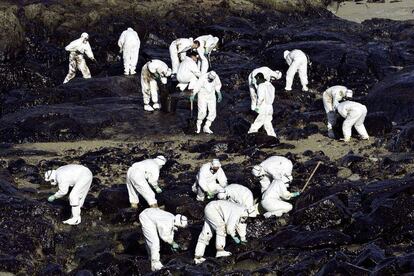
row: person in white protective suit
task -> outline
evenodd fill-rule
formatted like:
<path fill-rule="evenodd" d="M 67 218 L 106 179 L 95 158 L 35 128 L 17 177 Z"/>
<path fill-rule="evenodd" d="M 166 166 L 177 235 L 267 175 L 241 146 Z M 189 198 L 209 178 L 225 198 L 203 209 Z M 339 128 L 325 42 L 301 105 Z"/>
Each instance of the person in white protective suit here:
<path fill-rule="evenodd" d="M 202 124 L 204 119 L 206 118 L 206 121 L 204 125 L 203 130 L 205 133 L 212 134 L 210 127 L 212 123 L 216 117 L 216 103 L 220 103 L 222 100 L 221 88 L 222 86 L 219 76 L 213 71 L 212 71 L 201 76 L 198 81 L 193 90 L 192 96 L 190 96 L 190 101 L 194 101 L 196 94 L 198 98 L 197 102 L 198 104 L 197 129 L 195 133 L 200 133 Z"/>
<path fill-rule="evenodd" d="M 197 49 L 201 62 L 201 73 L 204 74 L 208 72 L 210 66 L 209 61 L 210 63 L 210 55 L 212 51 L 216 51 L 218 46 L 219 38 L 211 35 L 205 35 L 197 37 L 195 41 L 199 41 L 200 45 Z"/>
<path fill-rule="evenodd" d="M 292 173 L 293 165 L 291 161 L 287 158 L 282 156 L 273 156 L 268 158 L 259 164 L 254 166 L 252 170 L 252 174 L 260 179 L 261 189 L 262 193 L 266 191 L 271 183 L 275 180 L 281 180 L 289 188 L 289 183 L 293 180 Z"/>
<path fill-rule="evenodd" d="M 297 192 L 292 193 L 288 191 L 286 186 L 284 182 L 279 179 L 275 179 L 266 191 L 262 195 L 262 200 L 260 204 L 265 211 L 264 216 L 266 218 L 273 216 L 279 217 L 288 212 L 292 210 L 293 206 L 289 203 L 282 200 L 288 200 L 301 194 Z"/>
<path fill-rule="evenodd" d="M 201 167 L 196 177 L 196 181 L 192 187 L 192 191 L 197 194 L 197 201 L 204 201 L 206 194 L 208 199 L 212 199 L 217 192 L 221 189 L 227 186 L 227 178 L 221 166 L 221 162 L 217 159 L 213 159 L 213 161 L 205 164 Z"/>
<path fill-rule="evenodd" d="M 193 41 L 193 38 L 181 38 L 174 40 L 171 44 L 169 48 L 169 49 L 172 66 L 172 74 L 176 76 L 180 62 L 183 62 L 186 56 L 187 52 L 188 51 L 192 49 L 196 49 L 200 46 L 200 42 L 196 41 Z"/>
<path fill-rule="evenodd" d="M 63 82 L 66 83 L 75 77 L 77 68 L 82 74 L 84 79 L 91 78 L 90 70 L 87 65 L 84 57 L 85 55 L 90 59 L 95 62 L 96 62 L 90 45 L 88 41 L 90 36 L 86 33 L 82 33 L 80 38 L 73 41 L 68 45 L 65 48 L 66 51 L 70 52 L 69 59 L 69 70 L 67 75 Z"/>
<path fill-rule="evenodd" d="M 198 54 L 194 52 L 191 52 L 184 59 L 180 64 L 177 73 L 177 81 L 180 83 L 176 86 L 182 91 L 186 89 L 193 90 L 197 82 L 201 75 L 200 69 L 199 68 L 197 64 L 198 56 Z"/>
<path fill-rule="evenodd" d="M 350 141 L 352 131 L 352 127 L 355 127 L 362 140 L 369 140 L 369 136 L 364 125 L 364 121 L 367 114 L 367 110 L 366 106 L 356 102 L 352 101 L 345 101 L 340 103 L 337 108 L 338 112 L 345 120 L 343 123 L 342 129 L 344 137 L 343 141 L 347 142 Z"/>
<path fill-rule="evenodd" d="M 281 72 L 277 70 L 273 71 L 268 67 L 261 67 L 255 69 L 249 74 L 248 78 L 249 88 L 251 99 L 251 110 L 255 110 L 257 106 L 257 91 L 258 85 L 256 82 L 255 76 L 259 73 L 262 73 L 265 79 L 265 80 L 270 82 L 274 80 L 278 80 L 282 77 L 282 73 Z"/>
<path fill-rule="evenodd" d="M 327 116 L 327 121 L 328 136 L 331 138 L 336 138 L 332 129 L 336 122 L 336 111 L 339 104 L 341 100 L 348 98 L 352 98 L 353 95 L 353 91 L 344 86 L 337 85 L 329 88 L 324 91 L 322 99 L 323 99 L 324 108 L 326 112 Z"/>
<path fill-rule="evenodd" d="M 289 68 L 286 74 L 286 83 L 285 90 L 290 91 L 292 90 L 292 86 L 295 74 L 299 72 L 300 81 L 302 85 L 302 91 L 308 91 L 308 78 L 307 73 L 308 59 L 306 55 L 303 51 L 297 49 L 290 51 L 284 51 L 284 57 L 286 61 L 289 66 Z"/>
<path fill-rule="evenodd" d="M 152 111 L 162 108 L 158 102 L 158 90 L 159 92 L 158 81 L 159 81 L 163 84 L 167 84 L 168 79 L 171 75 L 171 69 L 165 63 L 160 60 L 155 59 L 148 62 L 142 67 L 141 74 L 141 88 L 143 96 L 144 108 L 145 111 Z M 153 103 L 153 107 L 150 104 L 151 99 Z"/>
<path fill-rule="evenodd" d="M 162 189 L 158 185 L 159 174 L 162 167 L 166 162 L 166 158 L 160 155 L 153 159 L 149 159 L 138 162 L 133 164 L 128 170 L 126 183 L 128 191 L 129 196 L 129 200 L 132 208 L 138 208 L 139 199 L 138 194 L 142 196 L 147 202 L 150 207 L 158 207 L 154 192 L 151 187 L 158 193 L 162 193 Z"/>
<path fill-rule="evenodd" d="M 160 260 L 160 237 L 165 242 L 171 245 L 171 249 L 175 252 L 181 249 L 179 245 L 174 240 L 174 231 L 178 230 L 177 227 L 184 228 L 188 226 L 188 218 L 180 214 L 174 215 L 158 208 L 148 208 L 140 213 L 139 218 L 142 227 L 142 231 L 145 238 L 146 246 L 151 262 L 151 270 L 154 271 L 160 270 L 163 266 Z"/>
<path fill-rule="evenodd" d="M 131 28 L 126 29 L 128 30 L 123 31 L 118 41 L 118 45 L 120 49 L 120 53 L 123 53 L 124 69 L 124 75 L 132 75 L 136 74 L 136 66 L 138 61 L 140 45 L 140 40 L 137 32 Z"/>
<path fill-rule="evenodd" d="M 249 129 L 248 133 L 256 133 L 263 126 L 267 133 L 267 135 L 271 136 L 276 137 L 276 133 L 275 132 L 272 124 L 273 114 L 273 103 L 275 96 L 275 89 L 270 82 L 265 80 L 263 73 L 258 73 L 255 77 L 258 85 L 257 94 L 258 95 L 257 104 L 255 111 L 259 114 Z"/>
<path fill-rule="evenodd" d="M 249 208 L 243 206 L 229 201 L 221 200 L 213 201 L 207 204 L 204 211 L 205 216 L 204 217 L 205 221 L 195 249 L 195 256 L 194 260 L 197 265 L 205 261 L 204 255 L 206 246 L 208 245 L 213 235 L 214 230 L 216 233 L 216 257 L 222 257 L 231 256 L 230 252 L 224 250 L 227 234 L 231 236 L 236 243 L 246 242 L 246 230 L 247 226 L 245 220 L 249 217 L 255 217 L 258 215 L 257 208 L 253 206 Z M 238 238 L 236 234 L 240 236 Z"/>
<path fill-rule="evenodd" d="M 238 184 L 230 184 L 224 188 L 220 189 L 217 195 L 217 198 L 221 200 L 227 200 L 241 205 L 247 208 L 248 208 L 254 205 L 254 199 L 253 194 L 250 190 L 250 189 L 242 185 Z"/>
<path fill-rule="evenodd" d="M 71 206 L 72 216 L 70 219 L 63 221 L 64 224 L 75 225 L 81 223 L 81 208 L 83 205 L 92 182 L 93 178 L 92 172 L 86 166 L 75 164 L 71 164 L 60 167 L 56 170 L 50 170 L 45 173 L 44 177 L 46 181 L 51 183 L 51 185 L 58 185 L 58 191 L 54 194 L 48 197 L 48 201 L 51 202 L 64 196 L 68 193 L 70 187 L 73 187 L 69 195 L 69 201 Z"/>

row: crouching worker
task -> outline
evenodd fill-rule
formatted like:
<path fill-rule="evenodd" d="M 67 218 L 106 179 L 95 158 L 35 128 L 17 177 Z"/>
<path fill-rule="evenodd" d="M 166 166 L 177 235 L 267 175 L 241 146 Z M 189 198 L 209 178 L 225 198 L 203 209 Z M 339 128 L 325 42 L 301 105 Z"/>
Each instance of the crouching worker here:
<path fill-rule="evenodd" d="M 55 194 L 50 196 L 47 201 L 52 202 L 56 199 L 61 198 L 68 193 L 69 187 L 73 187 L 73 188 L 69 196 L 69 201 L 72 208 L 72 217 L 62 223 L 72 225 L 76 225 L 81 223 L 81 208 L 83 205 L 92 182 L 93 176 L 91 171 L 86 167 L 82 165 L 72 164 L 60 167 L 56 170 L 50 170 L 45 173 L 45 181 L 49 182 L 53 185 L 58 185 L 59 190 Z"/>
<path fill-rule="evenodd" d="M 192 191 L 197 194 L 197 201 L 204 201 L 206 194 L 208 199 L 213 199 L 214 195 L 218 193 L 219 190 L 227 186 L 227 178 L 221 166 L 221 162 L 217 159 L 213 159 L 213 161 L 205 164 L 201 167 L 196 179 L 196 181 L 192 187 Z"/>
<path fill-rule="evenodd" d="M 150 207 L 158 207 L 157 200 L 156 200 L 154 191 L 152 190 L 150 186 L 158 193 L 162 192 L 161 188 L 158 185 L 158 181 L 161 167 L 166 164 L 166 158 L 160 155 L 153 159 L 149 159 L 138 162 L 133 164 L 129 169 L 127 173 L 127 178 L 126 183 L 128 191 L 131 208 L 138 208 L 139 199 L 138 194 L 142 196 L 147 202 Z"/>
<path fill-rule="evenodd" d="M 267 190 L 263 193 L 262 198 L 261 205 L 265 212 L 263 217 L 268 218 L 272 216 L 280 217 L 285 213 L 291 212 L 293 205 L 283 200 L 288 200 L 301 194 L 297 192 L 292 193 L 288 191 L 286 186 L 284 182 L 279 179 L 275 179 L 272 183 Z"/>
<path fill-rule="evenodd" d="M 160 260 L 160 237 L 164 242 L 168 243 L 173 251 L 177 251 L 181 249 L 179 245 L 174 240 L 174 231 L 178 230 L 177 227 L 185 228 L 188 224 L 187 217 L 179 214 L 175 215 L 158 208 L 146 208 L 139 216 L 139 220 L 141 224 L 143 234 L 145 238 L 146 246 L 151 262 L 151 270 L 154 271 L 160 270 L 163 266 Z"/>
<path fill-rule="evenodd" d="M 213 235 L 214 230 L 216 233 L 216 257 L 222 257 L 231 256 L 230 252 L 224 250 L 227 234 L 229 234 L 233 239 L 235 243 L 239 244 L 243 241 L 246 241 L 246 221 L 247 217 L 255 217 L 258 213 L 256 208 L 252 207 L 248 209 L 238 204 L 223 200 L 211 201 L 204 209 L 205 217 L 205 221 L 195 249 L 195 256 L 194 260 L 197 265 L 205 261 L 204 255 L 206 246 L 208 245 Z M 240 236 L 236 237 L 236 232 Z"/>

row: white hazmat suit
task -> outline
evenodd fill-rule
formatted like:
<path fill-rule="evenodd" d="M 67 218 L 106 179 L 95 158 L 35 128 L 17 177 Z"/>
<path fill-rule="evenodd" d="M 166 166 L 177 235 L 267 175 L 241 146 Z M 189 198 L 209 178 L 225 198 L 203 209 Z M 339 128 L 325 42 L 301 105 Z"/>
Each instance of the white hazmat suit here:
<path fill-rule="evenodd" d="M 255 110 L 257 105 L 257 89 L 258 85 L 257 85 L 255 77 L 258 73 L 262 73 L 264 76 L 265 80 L 269 81 L 269 82 L 273 80 L 273 79 L 278 80 L 282 77 L 282 73 L 281 72 L 277 70 L 273 71 L 268 67 L 261 67 L 255 69 L 249 74 L 248 78 L 249 88 L 251 99 L 251 110 Z"/>
<path fill-rule="evenodd" d="M 160 109 L 160 105 L 158 102 L 158 93 L 159 89 L 157 80 L 163 84 L 167 84 L 167 78 L 171 76 L 171 69 L 165 63 L 160 60 L 155 59 L 148 62 L 142 67 L 141 74 L 141 88 L 143 96 L 144 110 L 148 111 L 152 111 L 155 109 Z M 154 104 L 151 108 L 150 104 L 151 99 Z"/>
<path fill-rule="evenodd" d="M 292 174 L 293 166 L 292 162 L 288 158 L 281 156 L 273 156 L 268 158 L 258 165 L 254 166 L 252 171 L 253 175 L 260 178 L 261 190 L 262 193 L 266 191 L 271 183 L 275 180 L 281 180 L 288 188 L 290 183 L 293 179 Z"/>
<path fill-rule="evenodd" d="M 217 49 L 218 41 L 219 43 L 219 38 L 211 35 L 204 35 L 196 38 L 195 40 L 199 42 L 201 44 L 200 45 L 197 49 L 197 51 L 200 57 L 201 61 L 201 73 L 204 74 L 208 72 L 209 68 L 209 60 L 211 52 Z"/>
<path fill-rule="evenodd" d="M 220 190 L 218 194 L 217 193 L 217 198 L 221 200 L 227 200 L 236 203 L 245 207 L 248 208 L 254 205 L 254 199 L 253 194 L 250 190 L 250 189 L 242 185 L 238 184 L 231 184 Z"/>
<path fill-rule="evenodd" d="M 136 66 L 138 61 L 140 45 L 140 40 L 137 32 L 131 28 L 126 29 L 128 30 L 123 31 L 118 41 L 118 45 L 120 48 L 120 52 L 124 53 L 123 54 L 124 68 L 124 75 L 134 75 L 136 72 Z"/>
<path fill-rule="evenodd" d="M 69 201 L 72 208 L 72 217 L 62 223 L 73 225 L 81 224 L 81 208 L 83 205 L 92 182 L 93 176 L 91 171 L 86 167 L 82 165 L 71 164 L 60 167 L 56 170 L 50 170 L 45 173 L 45 181 L 50 181 L 52 185 L 58 185 L 59 190 L 53 195 L 48 198 L 48 201 L 51 202 L 66 195 L 68 192 L 70 187 L 74 187 L 73 188 L 70 193 L 69 197 Z"/>
<path fill-rule="evenodd" d="M 188 221 L 186 217 L 181 215 L 174 215 L 158 208 L 148 208 L 140 213 L 139 218 L 142 227 L 142 231 L 145 238 L 146 246 L 151 262 L 151 270 L 154 271 L 160 270 L 163 266 L 160 260 L 160 237 L 165 242 L 171 245 L 174 249 L 178 249 L 179 247 L 174 241 L 174 231 L 176 231 L 178 227 L 187 227 Z"/>
<path fill-rule="evenodd" d="M 216 248 L 217 250 L 216 257 L 220 257 L 231 256 L 230 252 L 224 250 L 227 234 L 231 236 L 237 244 L 246 239 L 246 227 L 245 219 L 248 217 L 254 217 L 258 214 L 253 207 L 248 209 L 238 204 L 229 201 L 217 200 L 218 201 L 213 201 L 207 204 L 204 211 L 205 215 L 205 221 L 195 249 L 195 258 L 194 260 L 196 264 L 202 263 L 205 259 L 203 258 L 206 246 L 208 245 L 213 235 L 214 230 L 216 233 Z M 239 235 L 240 239 L 236 236 L 236 232 Z"/>
<path fill-rule="evenodd" d="M 221 166 L 220 162 L 215 158 L 213 161 L 205 164 L 201 167 L 196 177 L 196 181 L 192 187 L 193 192 L 197 194 L 197 201 L 204 201 L 206 193 L 208 198 L 213 198 L 214 195 L 218 193 L 219 190 L 227 186 L 227 178 Z M 214 171 L 213 168 L 218 168 L 217 171 Z"/>
<path fill-rule="evenodd" d="M 263 217 L 268 218 L 274 215 L 275 216 L 279 217 L 288 212 L 292 210 L 293 206 L 289 203 L 282 200 L 288 200 L 300 194 L 298 192 L 294 193 L 290 193 L 287 188 L 284 182 L 279 179 L 275 179 L 272 183 L 267 190 L 263 193 L 262 197 L 261 206 L 266 210 L 266 214 L 265 212 Z"/>
<path fill-rule="evenodd" d="M 159 174 L 161 168 L 166 162 L 165 157 L 161 156 L 157 156 L 156 158 L 144 160 L 133 164 L 128 170 L 126 183 L 128 191 L 131 207 L 136 208 L 139 202 L 138 194 L 140 194 L 147 202 L 150 207 L 157 206 L 157 202 L 154 191 L 149 187 L 152 186 L 158 194 L 162 191 L 158 185 Z"/>
<path fill-rule="evenodd" d="M 187 88 L 190 90 L 194 89 L 199 77 L 201 76 L 201 73 L 199 68 L 195 60 L 191 59 L 193 58 L 187 56 L 184 59 L 180 64 L 178 68 L 177 75 L 177 81 L 180 83 L 176 86 L 182 91 L 183 91 Z"/>
<path fill-rule="evenodd" d="M 356 102 L 352 101 L 344 101 L 338 105 L 338 112 L 345 120 L 342 127 L 344 137 L 344 141 L 347 142 L 351 139 L 352 127 L 355 127 L 362 140 L 369 140 L 369 136 L 364 125 L 364 121 L 367 114 L 367 110 L 366 106 Z"/>
<path fill-rule="evenodd" d="M 187 51 L 193 48 L 193 39 L 191 38 L 179 38 L 172 42 L 169 48 L 170 55 L 172 66 L 172 74 L 177 74 L 178 69 L 180 62 L 181 62 L 185 59 Z"/>
<path fill-rule="evenodd" d="M 306 55 L 303 51 L 299 50 L 295 50 L 291 51 L 284 51 L 284 57 L 286 61 L 289 66 L 289 68 L 286 74 L 286 83 L 285 90 L 290 91 L 292 90 L 292 86 L 295 74 L 299 72 L 299 77 L 301 82 L 303 91 L 308 91 L 308 78 L 307 73 L 308 59 Z"/>
<path fill-rule="evenodd" d="M 345 97 L 350 98 L 351 98 L 353 94 L 352 90 L 349 90 L 347 87 L 343 86 L 337 85 L 331 87 L 324 91 L 322 99 L 323 99 L 324 108 L 326 112 L 327 116 L 327 118 L 328 124 L 327 122 L 328 133 L 331 138 L 335 138 L 333 133 L 332 128 L 335 124 L 336 120 L 336 112 L 335 112 L 338 106 L 340 101 L 342 101 Z"/>
<path fill-rule="evenodd" d="M 198 94 L 198 99 L 197 101 L 198 105 L 197 128 L 196 133 L 200 133 L 202 124 L 204 119 L 207 118 L 204 126 L 203 131 L 210 134 L 213 133 L 210 128 L 211 124 L 215 120 L 216 116 L 216 103 L 221 101 L 222 98 L 221 91 L 222 84 L 218 75 L 213 71 L 212 71 L 201 76 L 197 82 L 193 90 L 193 97 Z M 216 99 L 216 92 L 218 97 Z"/>
<path fill-rule="evenodd" d="M 86 63 L 84 56 L 86 56 L 93 61 L 95 60 L 91 47 L 88 41 L 89 37 L 88 33 L 82 33 L 81 37 L 73 41 L 68 45 L 65 48 L 66 51 L 70 52 L 69 59 L 69 70 L 67 75 L 63 83 L 66 83 L 75 77 L 77 68 L 82 74 L 84 79 L 91 78 L 90 71 Z"/>
<path fill-rule="evenodd" d="M 257 105 L 255 110 L 258 112 L 258 116 L 249 129 L 248 133 L 256 133 L 263 126 L 267 133 L 267 135 L 277 137 L 272 124 L 273 114 L 273 103 L 275 96 L 275 89 L 271 83 L 266 81 L 258 85 L 257 93 L 258 95 Z"/>

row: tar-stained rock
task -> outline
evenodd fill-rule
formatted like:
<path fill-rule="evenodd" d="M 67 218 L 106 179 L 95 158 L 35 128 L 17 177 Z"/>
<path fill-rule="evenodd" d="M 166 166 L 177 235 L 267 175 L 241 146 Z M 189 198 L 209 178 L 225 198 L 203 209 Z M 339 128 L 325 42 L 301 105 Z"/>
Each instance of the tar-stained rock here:
<path fill-rule="evenodd" d="M 104 189 L 99 193 L 98 200 L 98 208 L 105 214 L 117 213 L 120 209 L 130 207 L 128 193 L 126 185 L 120 185 L 113 187 Z"/>
<path fill-rule="evenodd" d="M 384 250 L 379 247 L 374 243 L 372 243 L 363 248 L 363 251 L 351 262 L 354 264 L 365 268 L 371 270 L 383 260 L 386 258 Z"/>

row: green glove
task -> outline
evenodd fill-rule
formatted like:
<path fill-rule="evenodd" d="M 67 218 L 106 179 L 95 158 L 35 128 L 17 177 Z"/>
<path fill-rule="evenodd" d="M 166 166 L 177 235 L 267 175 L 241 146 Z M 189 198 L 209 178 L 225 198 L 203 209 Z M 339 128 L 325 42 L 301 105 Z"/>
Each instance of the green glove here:
<path fill-rule="evenodd" d="M 207 193 L 207 198 L 210 199 L 214 198 L 214 194 L 210 193 Z"/>
<path fill-rule="evenodd" d="M 195 99 L 195 95 L 193 95 L 189 97 L 190 101 L 192 101 L 192 103 Z"/>
<path fill-rule="evenodd" d="M 171 245 L 171 249 L 173 252 L 177 252 L 181 249 L 179 245 L 178 243 L 177 245 L 177 243 L 173 241 L 173 243 Z"/>
<path fill-rule="evenodd" d="M 47 200 L 49 201 L 47 202 L 52 202 L 57 198 L 53 195 L 49 196 Z"/>
<path fill-rule="evenodd" d="M 220 103 L 222 100 L 222 94 L 219 90 L 219 92 L 217 92 L 217 103 Z"/>
<path fill-rule="evenodd" d="M 255 108 L 255 110 L 254 111 L 258 113 L 259 113 L 259 108 Z"/>
<path fill-rule="evenodd" d="M 158 192 L 158 194 L 162 192 L 162 189 L 160 187 L 156 187 L 155 190 L 157 194 Z"/>
<path fill-rule="evenodd" d="M 237 237 L 233 237 L 233 239 L 236 244 L 240 244 L 241 242 L 239 238 Z"/>
<path fill-rule="evenodd" d="M 296 197 L 300 195 L 300 192 L 293 192 L 292 195 L 292 197 Z"/>

